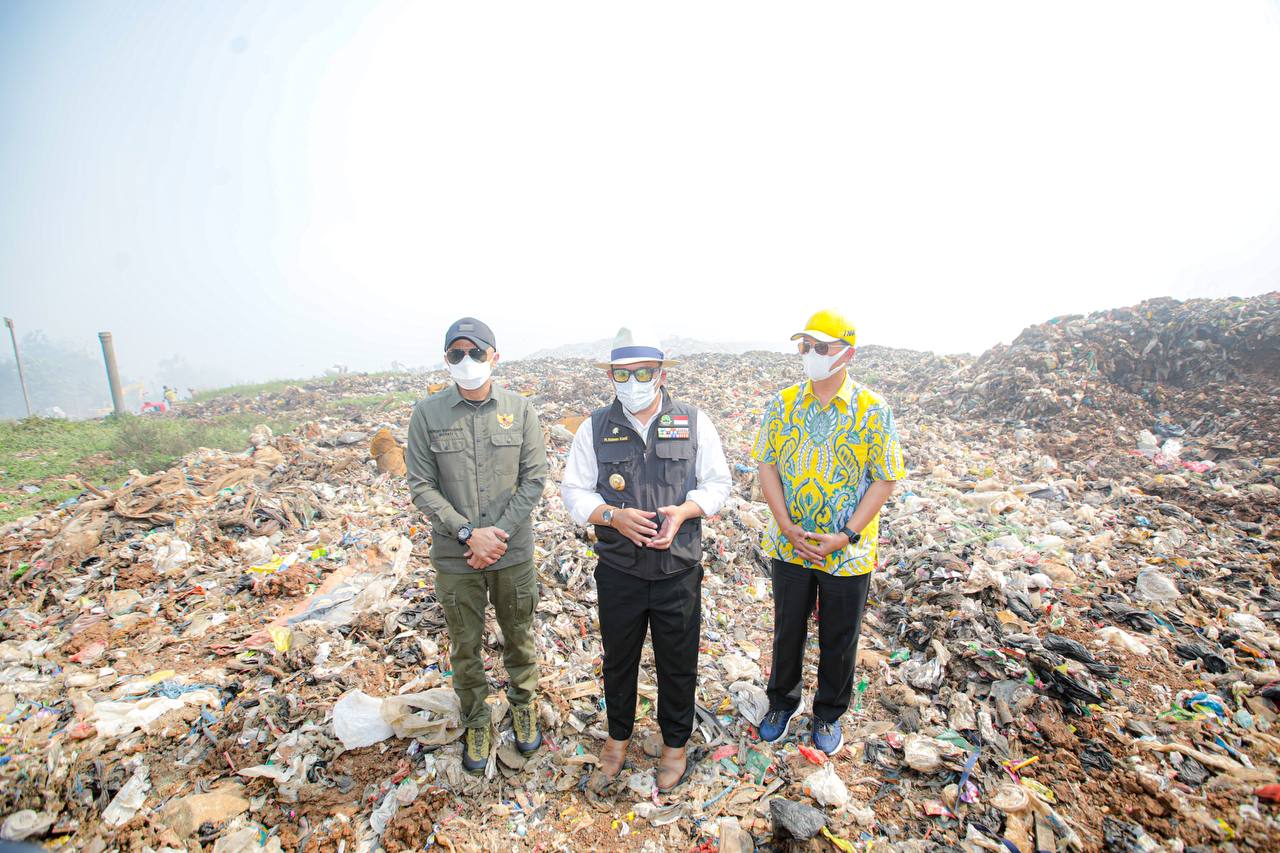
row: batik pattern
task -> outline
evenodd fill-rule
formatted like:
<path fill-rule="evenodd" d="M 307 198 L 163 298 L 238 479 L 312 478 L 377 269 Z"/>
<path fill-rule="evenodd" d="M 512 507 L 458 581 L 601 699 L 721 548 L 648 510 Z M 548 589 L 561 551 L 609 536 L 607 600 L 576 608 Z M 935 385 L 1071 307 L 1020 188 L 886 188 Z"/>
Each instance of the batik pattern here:
<path fill-rule="evenodd" d="M 871 482 L 898 480 L 905 476 L 901 447 L 889 405 L 875 391 L 859 386 L 849 377 L 828 406 L 822 406 L 808 382 L 782 390 L 772 399 L 765 410 L 753 452 L 756 461 L 777 466 L 791 518 L 808 531 L 835 534 L 848 522 Z M 864 575 L 876 568 L 879 514 L 863 530 L 860 542 L 830 555 L 822 569 L 836 576 Z M 791 563 L 801 562 L 776 523 L 772 522 L 762 544 L 767 555 Z"/>

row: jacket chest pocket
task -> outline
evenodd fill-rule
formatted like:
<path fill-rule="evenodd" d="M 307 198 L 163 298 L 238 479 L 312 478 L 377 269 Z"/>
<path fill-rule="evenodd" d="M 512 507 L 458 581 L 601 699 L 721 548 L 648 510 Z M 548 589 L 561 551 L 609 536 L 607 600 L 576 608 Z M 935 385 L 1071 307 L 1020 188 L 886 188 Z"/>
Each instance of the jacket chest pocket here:
<path fill-rule="evenodd" d="M 502 474 L 513 475 L 518 473 L 523 436 L 519 433 L 503 431 L 491 435 L 491 444 L 493 455 L 492 463 L 495 470 Z"/>
<path fill-rule="evenodd" d="M 607 503 L 635 507 L 637 503 L 637 488 L 640 471 L 640 454 L 633 441 L 605 443 L 597 450 L 598 480 L 598 488 L 601 495 Z"/>
<path fill-rule="evenodd" d="M 683 486 L 689 479 L 695 464 L 696 449 L 690 441 L 677 439 L 659 440 L 654 452 L 660 460 L 663 480 L 668 486 Z"/>
<path fill-rule="evenodd" d="M 429 446 L 436 459 L 439 476 L 442 481 L 456 481 L 466 479 L 468 475 L 467 456 L 465 452 L 466 440 L 461 430 L 442 430 L 431 432 Z"/>

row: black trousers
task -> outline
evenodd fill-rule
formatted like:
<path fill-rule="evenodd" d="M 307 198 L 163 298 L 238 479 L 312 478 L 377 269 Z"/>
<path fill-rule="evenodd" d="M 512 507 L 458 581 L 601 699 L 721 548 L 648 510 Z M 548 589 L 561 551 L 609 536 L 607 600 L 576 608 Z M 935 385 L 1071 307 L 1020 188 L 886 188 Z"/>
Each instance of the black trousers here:
<path fill-rule="evenodd" d="M 817 691 L 813 705 L 814 716 L 826 722 L 835 722 L 848 708 L 852 692 L 858 640 L 870 584 L 870 574 L 847 577 L 837 577 L 815 569 L 774 559 L 772 563 L 772 585 L 775 619 L 772 665 L 767 692 L 771 709 L 793 709 L 799 704 L 802 693 L 803 660 L 808 633 L 808 621 L 816 600 L 820 601 L 818 618 L 819 656 Z"/>
<path fill-rule="evenodd" d="M 595 570 L 603 651 L 603 675 L 609 736 L 621 741 L 631 737 L 635 719 L 638 670 L 646 634 L 651 630 L 658 689 L 657 718 L 665 746 L 683 748 L 692 733 L 695 714 L 695 695 L 700 631 L 702 566 L 659 580 L 645 580 L 599 563 Z"/>

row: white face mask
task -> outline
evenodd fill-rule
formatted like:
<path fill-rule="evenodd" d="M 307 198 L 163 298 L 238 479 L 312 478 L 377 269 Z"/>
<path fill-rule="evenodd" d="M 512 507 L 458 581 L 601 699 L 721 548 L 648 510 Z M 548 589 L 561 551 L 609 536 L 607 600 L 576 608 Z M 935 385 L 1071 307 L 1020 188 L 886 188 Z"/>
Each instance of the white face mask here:
<path fill-rule="evenodd" d="M 445 363 L 452 380 L 465 390 L 476 390 L 483 386 L 490 378 L 492 369 L 492 358 L 488 361 L 480 363 L 467 356 L 457 365 Z"/>
<path fill-rule="evenodd" d="M 640 383 L 634 376 L 624 383 L 614 382 L 616 396 L 626 410 L 633 414 L 645 410 L 653 401 L 658 394 L 659 384 L 656 376 L 647 383 Z"/>
<path fill-rule="evenodd" d="M 843 347 L 838 352 L 826 355 L 820 355 L 815 349 L 801 355 L 805 375 L 812 381 L 820 381 L 834 375 L 843 365 L 836 366 L 836 362 L 844 356 L 849 347 Z"/>

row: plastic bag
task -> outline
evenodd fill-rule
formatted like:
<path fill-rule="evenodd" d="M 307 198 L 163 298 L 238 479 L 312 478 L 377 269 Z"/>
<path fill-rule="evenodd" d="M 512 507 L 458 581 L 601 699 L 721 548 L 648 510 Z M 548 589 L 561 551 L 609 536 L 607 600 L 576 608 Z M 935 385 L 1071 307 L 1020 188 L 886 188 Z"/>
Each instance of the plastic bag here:
<path fill-rule="evenodd" d="M 992 588 L 1002 590 L 1007 582 L 1003 573 L 981 560 L 975 560 L 966 578 L 963 582 L 960 589 L 963 594 L 975 594 L 985 589 Z"/>
<path fill-rule="evenodd" d="M 1137 637 L 1117 627 L 1111 626 L 1105 626 L 1098 631 L 1101 643 L 1115 650 L 1146 657 L 1150 654 L 1150 648 Z"/>
<path fill-rule="evenodd" d="M 22 841 L 32 836 L 45 834 L 56 820 L 56 816 L 48 813 L 34 811 L 30 809 L 23 809 L 8 816 L 0 827 L 0 839 L 7 841 Z"/>
<path fill-rule="evenodd" d="M 167 574 L 174 571 L 192 560 L 191 553 L 191 546 L 186 542 L 180 539 L 174 538 L 167 543 L 157 548 L 153 560 L 153 569 L 160 574 Z"/>
<path fill-rule="evenodd" d="M 904 744 L 904 760 L 907 765 L 918 772 L 928 773 L 933 772 L 941 766 L 941 755 L 937 744 L 930 738 L 916 734 L 911 734 L 906 737 Z"/>
<path fill-rule="evenodd" d="M 451 688 L 439 687 L 422 692 L 387 697 L 381 700 L 380 713 L 381 719 L 397 737 L 416 738 L 429 745 L 443 745 L 457 739 L 461 716 L 460 703 L 456 694 Z"/>
<path fill-rule="evenodd" d="M 247 539 L 235 544 L 243 561 L 250 565 L 256 565 L 265 563 L 273 557 L 273 550 L 270 540 L 266 535 Z"/>
<path fill-rule="evenodd" d="M 769 702 L 765 689 L 748 681 L 738 681 L 729 686 L 728 691 L 733 700 L 738 713 L 752 725 L 758 727 L 769 709 Z"/>
<path fill-rule="evenodd" d="M 1149 431 L 1144 429 L 1139 433 L 1137 445 L 1137 449 L 1141 454 L 1149 459 L 1155 455 L 1159 448 L 1159 443 L 1157 437 Z"/>
<path fill-rule="evenodd" d="M 735 682 L 744 680 L 753 681 L 761 678 L 761 671 L 759 666 L 744 655 L 735 652 L 727 654 L 720 658 L 720 663 L 725 672 L 728 681 Z"/>
<path fill-rule="evenodd" d="M 178 709 L 190 704 L 202 704 L 215 705 L 218 698 L 216 693 L 208 688 L 183 693 L 175 698 L 160 696 L 149 697 L 134 701 L 107 701 L 95 703 L 92 714 L 92 720 L 100 736 L 111 737 L 122 735 L 144 727 L 170 711 Z"/>
<path fill-rule="evenodd" d="M 344 695 L 335 704 L 333 711 L 333 721 L 335 734 L 341 741 L 345 749 L 354 749 L 372 745 L 391 737 L 394 733 L 391 726 L 384 719 L 381 712 L 383 700 L 368 695 L 359 690 L 355 690 Z"/>
<path fill-rule="evenodd" d="M 141 809 L 151 786 L 149 780 L 149 769 L 145 764 L 141 764 L 136 769 L 133 775 L 125 785 L 116 795 L 104 811 L 102 816 L 104 823 L 112 827 L 118 827 L 129 821 Z"/>
<path fill-rule="evenodd" d="M 1138 598 L 1155 603 L 1166 603 L 1175 601 L 1182 596 L 1172 579 L 1153 569 L 1145 569 L 1139 573 L 1136 582 L 1136 590 Z"/>
<path fill-rule="evenodd" d="M 827 806 L 843 807 L 849 800 L 849 793 L 844 783 L 836 774 L 833 764 L 828 763 L 805 778 L 804 783 L 804 792 L 822 805 Z"/>

